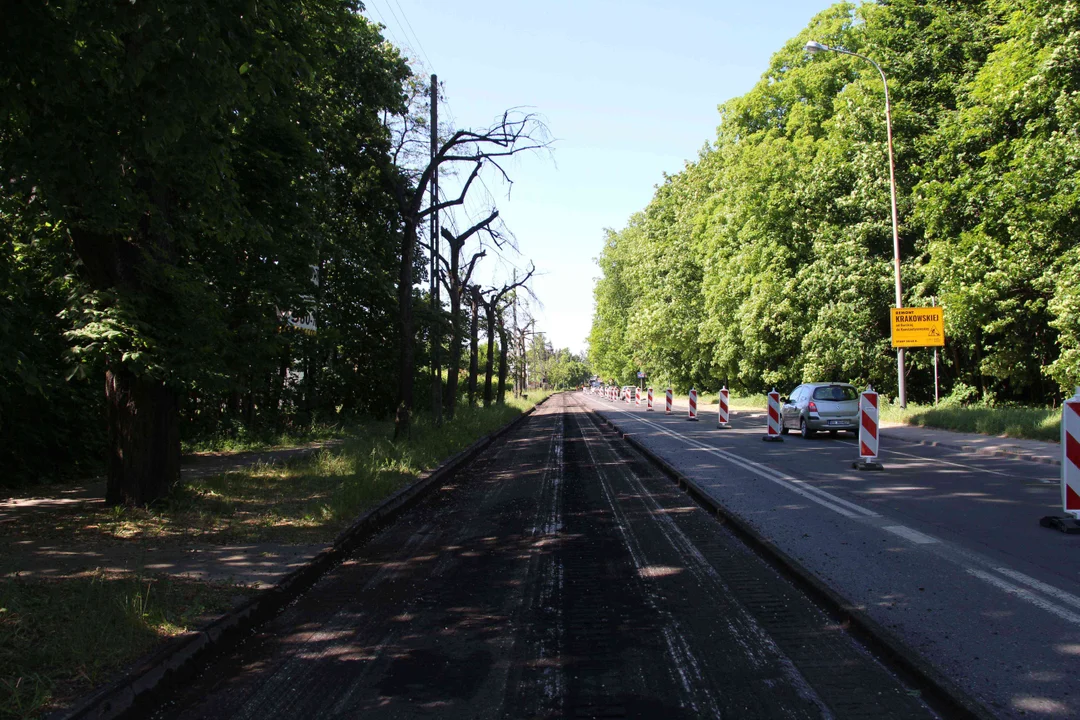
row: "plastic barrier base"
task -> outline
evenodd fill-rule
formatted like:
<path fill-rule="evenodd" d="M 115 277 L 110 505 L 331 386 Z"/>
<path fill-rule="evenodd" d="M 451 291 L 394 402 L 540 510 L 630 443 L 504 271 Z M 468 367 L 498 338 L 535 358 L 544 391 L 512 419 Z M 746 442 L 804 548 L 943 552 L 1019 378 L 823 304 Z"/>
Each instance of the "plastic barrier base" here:
<path fill-rule="evenodd" d="M 857 470 L 866 471 L 881 471 L 885 469 L 880 462 L 874 461 L 860 460 L 852 463 L 852 467 Z"/>
<path fill-rule="evenodd" d="M 784 442 L 783 437 L 779 435 L 764 435 L 762 438 L 763 441 L 768 442 Z"/>
<path fill-rule="evenodd" d="M 1071 534 L 1080 534 L 1080 521 L 1071 517 L 1049 516 L 1045 516 L 1038 521 L 1042 527 L 1059 530 L 1064 533 Z"/>

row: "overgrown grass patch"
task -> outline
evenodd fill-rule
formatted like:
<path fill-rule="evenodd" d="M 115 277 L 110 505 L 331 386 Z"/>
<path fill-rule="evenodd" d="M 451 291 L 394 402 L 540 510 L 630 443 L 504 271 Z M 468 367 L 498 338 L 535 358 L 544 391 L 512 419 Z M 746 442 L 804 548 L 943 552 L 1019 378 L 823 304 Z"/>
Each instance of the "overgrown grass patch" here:
<path fill-rule="evenodd" d="M 183 453 L 226 452 L 256 452 L 302 445 L 347 437 L 353 432 L 353 428 L 337 424 L 316 423 L 306 428 L 296 428 L 280 432 L 274 432 L 269 430 L 252 432 L 241 426 L 233 434 L 221 434 L 182 440 L 181 444 Z"/>
<path fill-rule="evenodd" d="M 242 586 L 173 578 L 109 577 L 99 573 L 92 576 L 47 580 L 0 579 L 0 718 L 31 718 L 92 688 L 169 638 L 196 628 L 207 616 L 221 614 L 249 592 Z"/>
<path fill-rule="evenodd" d="M 1005 437 L 1060 442 L 1061 409 L 1012 407 L 972 406 L 945 406 L 919 405 L 909 403 L 906 409 L 891 405 L 883 405 L 881 415 L 881 420 L 917 426 Z"/>

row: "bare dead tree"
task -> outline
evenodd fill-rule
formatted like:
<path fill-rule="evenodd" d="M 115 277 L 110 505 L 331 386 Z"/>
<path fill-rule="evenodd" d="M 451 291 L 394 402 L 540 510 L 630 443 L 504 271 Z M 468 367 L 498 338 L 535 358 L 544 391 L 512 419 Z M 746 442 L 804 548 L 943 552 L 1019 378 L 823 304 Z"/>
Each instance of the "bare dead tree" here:
<path fill-rule="evenodd" d="M 442 235 L 447 241 L 449 259 L 441 258 L 447 270 L 443 278 L 451 303 L 451 337 L 447 384 L 445 388 L 444 405 L 448 417 L 452 418 L 455 411 L 461 359 L 461 348 L 465 330 L 461 313 L 461 303 L 466 293 L 477 262 L 488 254 L 482 248 L 473 254 L 470 260 L 464 264 L 462 252 L 469 238 L 483 231 L 487 231 L 495 241 L 496 245 L 500 244 L 498 233 L 490 227 L 498 217 L 498 211 L 494 209 L 488 217 L 475 224 L 464 232 L 456 236 L 446 228 L 442 228 Z M 476 314 L 474 309 L 474 325 Z"/>
<path fill-rule="evenodd" d="M 399 379 L 398 384 L 398 407 L 395 417 L 395 439 L 408 435 L 414 401 L 415 362 L 414 316 L 412 302 L 415 257 L 419 229 L 423 221 L 433 213 L 464 204 L 469 189 L 485 167 L 492 167 L 508 185 L 512 182 L 502 163 L 509 157 L 525 151 L 548 148 L 551 142 L 545 125 L 536 114 L 513 109 L 507 111 L 489 127 L 481 130 L 466 129 L 454 131 L 439 147 L 431 159 L 416 176 L 393 169 L 387 176 L 401 215 L 402 229 L 398 284 Z M 429 185 L 441 166 L 462 164 L 472 169 L 456 198 L 425 204 Z"/>
<path fill-rule="evenodd" d="M 517 288 L 525 285 L 535 272 L 535 267 L 531 265 L 528 271 L 521 279 L 509 284 L 505 284 L 497 290 L 493 287 L 488 290 L 486 299 L 481 294 L 481 299 L 485 312 L 487 339 L 487 354 L 485 370 L 484 404 L 485 408 L 492 404 L 492 382 L 494 370 L 493 360 L 495 337 L 497 332 L 496 319 L 503 298 Z"/>
<path fill-rule="evenodd" d="M 468 379 L 468 403 L 471 408 L 474 404 L 477 392 L 478 362 L 478 355 L 479 309 L 483 303 L 480 286 L 471 284 L 468 288 L 471 306 L 470 345 L 470 355 Z"/>
<path fill-rule="evenodd" d="M 505 305 L 499 309 L 497 315 L 497 328 L 499 336 L 500 348 L 500 352 L 498 376 L 497 404 L 501 405 L 505 403 L 505 392 L 508 369 L 508 355 L 510 344 L 508 341 L 508 334 L 505 319 L 505 315 L 507 308 Z"/>

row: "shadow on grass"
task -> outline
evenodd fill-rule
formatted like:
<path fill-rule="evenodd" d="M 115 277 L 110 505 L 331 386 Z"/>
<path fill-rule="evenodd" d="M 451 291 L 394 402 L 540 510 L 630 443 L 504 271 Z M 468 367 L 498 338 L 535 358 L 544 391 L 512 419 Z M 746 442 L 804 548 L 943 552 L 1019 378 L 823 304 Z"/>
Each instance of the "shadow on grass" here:
<path fill-rule="evenodd" d="M 15 578 L 0 580 L 0 718 L 33 718 L 53 706 L 72 700 L 166 640 L 200 626 L 207 617 L 218 615 L 245 597 L 246 587 L 181 579 L 132 576 L 112 578 L 100 573 L 87 577 L 26 581 Z"/>

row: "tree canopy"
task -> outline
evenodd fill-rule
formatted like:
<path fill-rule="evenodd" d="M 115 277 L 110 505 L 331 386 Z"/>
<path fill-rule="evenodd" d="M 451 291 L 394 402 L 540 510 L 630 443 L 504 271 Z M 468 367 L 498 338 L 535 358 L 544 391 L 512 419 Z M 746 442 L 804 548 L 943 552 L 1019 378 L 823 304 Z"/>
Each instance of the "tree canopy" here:
<path fill-rule="evenodd" d="M 664 178 L 648 207 L 604 238 L 589 355 L 597 373 L 629 383 L 637 369 L 676 385 L 759 391 L 812 380 L 847 380 L 896 394 L 895 356 L 890 343 L 889 308 L 893 306 L 893 255 L 884 102 L 882 80 L 870 63 L 838 53 L 807 54 L 803 48 L 810 39 L 875 58 L 889 78 L 896 156 L 904 305 L 944 305 L 947 341 L 941 368 L 946 388 L 1003 401 L 1045 402 L 1080 382 L 1080 294 L 1067 279 L 1078 265 L 1076 164 L 1080 156 L 1078 105 L 1080 14 L 1077 2 L 983 0 L 884 0 L 863 4 L 839 3 L 821 13 L 774 55 L 769 68 L 751 92 L 722 104 L 717 135 L 682 172 Z M 908 386 L 914 400 L 933 397 L 931 351 L 908 351 Z"/>

